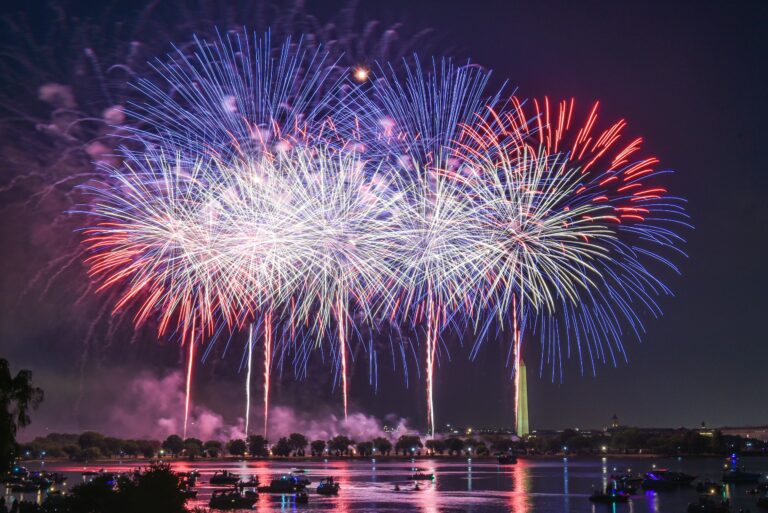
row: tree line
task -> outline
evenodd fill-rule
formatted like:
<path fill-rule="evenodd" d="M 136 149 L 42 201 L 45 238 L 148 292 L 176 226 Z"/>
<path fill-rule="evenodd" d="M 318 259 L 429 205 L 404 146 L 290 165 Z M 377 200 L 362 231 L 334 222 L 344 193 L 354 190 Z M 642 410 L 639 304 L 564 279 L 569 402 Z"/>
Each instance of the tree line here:
<path fill-rule="evenodd" d="M 345 435 L 338 435 L 328 440 L 311 440 L 300 432 L 279 438 L 273 443 L 261 435 L 253 435 L 245 439 L 233 439 L 226 442 L 193 438 L 182 439 L 179 435 L 170 435 L 164 440 L 122 439 L 90 431 L 79 434 L 50 434 L 20 446 L 19 456 L 27 459 L 50 458 L 66 458 L 79 461 L 90 461 L 106 458 L 147 458 L 168 457 L 193 459 L 229 456 L 240 457 L 325 457 L 424 456 L 485 456 L 498 453 L 515 452 L 519 454 L 542 455 L 562 453 L 588 455 L 608 452 L 626 454 L 639 452 L 670 455 L 685 454 L 724 454 L 732 452 L 767 452 L 768 446 L 760 441 L 722 435 L 719 431 L 683 430 L 661 434 L 636 428 L 624 428 L 607 432 L 588 434 L 570 429 L 555 433 L 531 436 L 521 440 L 502 434 L 491 434 L 480 436 L 452 436 L 422 440 L 418 435 L 403 435 L 395 440 L 382 436 L 358 442 Z"/>

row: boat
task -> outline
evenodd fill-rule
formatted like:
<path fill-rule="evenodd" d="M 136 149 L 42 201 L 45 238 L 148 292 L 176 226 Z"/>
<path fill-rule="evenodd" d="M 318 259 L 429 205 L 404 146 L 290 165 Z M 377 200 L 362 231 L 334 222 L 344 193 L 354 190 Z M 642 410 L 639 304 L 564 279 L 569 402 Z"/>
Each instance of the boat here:
<path fill-rule="evenodd" d="M 679 485 L 675 482 L 657 479 L 653 479 L 647 478 L 642 481 L 641 485 L 644 490 L 663 491 L 672 490 L 677 489 Z"/>
<path fill-rule="evenodd" d="M 26 479 L 30 473 L 26 468 L 22 466 L 15 465 L 10 471 L 7 476 L 3 477 L 3 482 L 9 482 L 7 483 L 16 482 Z"/>
<path fill-rule="evenodd" d="M 230 491 L 219 490 L 214 491 L 209 502 L 209 507 L 213 509 L 231 510 L 240 509 L 250 509 L 256 501 L 258 497 L 256 494 L 244 495 L 236 491 Z"/>
<path fill-rule="evenodd" d="M 621 473 L 619 474 L 611 474 L 610 477 L 611 480 L 622 483 L 639 484 L 643 481 L 643 476 L 633 475 L 629 473 Z"/>
<path fill-rule="evenodd" d="M 309 500 L 308 494 L 307 493 L 302 491 L 295 494 L 294 498 L 294 502 L 298 504 L 308 504 Z"/>
<path fill-rule="evenodd" d="M 661 476 L 665 479 L 669 480 L 676 483 L 680 485 L 688 485 L 697 478 L 697 476 L 680 472 L 672 471 L 664 469 L 652 472 Z"/>
<path fill-rule="evenodd" d="M 294 476 L 284 475 L 277 479 L 273 479 L 268 486 L 259 486 L 257 491 L 267 493 L 290 494 L 295 493 L 303 489 L 304 487 L 298 484 Z"/>
<path fill-rule="evenodd" d="M 214 485 L 231 485 L 239 483 L 240 479 L 239 476 L 225 470 L 220 472 L 218 471 L 209 479 L 209 484 Z"/>
<path fill-rule="evenodd" d="M 195 470 L 187 472 L 179 472 L 177 475 L 180 477 L 192 482 L 196 481 L 200 476 L 200 472 Z"/>
<path fill-rule="evenodd" d="M 700 495 L 698 503 L 690 503 L 687 509 L 687 513 L 731 513 L 732 511 L 727 501 L 715 501 L 710 495 Z"/>
<path fill-rule="evenodd" d="M 515 455 L 510 453 L 496 453 L 497 461 L 499 465 L 506 465 L 513 464 L 517 463 L 517 459 Z"/>
<path fill-rule="evenodd" d="M 195 499 L 197 496 L 197 490 L 186 488 L 188 489 L 183 489 L 181 490 L 182 494 L 185 499 Z"/>
<path fill-rule="evenodd" d="M 618 491 L 628 493 L 626 494 L 632 495 L 636 493 L 637 489 L 634 485 L 628 483 L 620 482 L 615 482 L 613 488 Z"/>
<path fill-rule="evenodd" d="M 723 489 L 723 485 L 724 484 L 708 480 L 697 483 L 696 488 L 697 492 L 701 493 L 712 494 L 721 493 Z"/>
<path fill-rule="evenodd" d="M 645 478 L 642 482 L 642 487 L 646 490 L 671 490 L 681 486 L 689 485 L 698 476 L 662 469 L 646 473 Z"/>
<path fill-rule="evenodd" d="M 606 491 L 596 491 L 588 498 L 592 502 L 608 504 L 623 503 L 628 502 L 630 495 L 628 492 L 614 489 L 609 489 Z"/>
<path fill-rule="evenodd" d="M 251 476 L 248 481 L 240 481 L 238 484 L 239 487 L 244 488 L 258 488 L 260 484 L 258 477 L 252 476 Z"/>
<path fill-rule="evenodd" d="M 38 491 L 42 488 L 37 484 L 32 481 L 28 480 L 23 480 L 21 481 L 10 485 L 10 489 L 12 492 L 23 493 L 33 493 Z"/>
<path fill-rule="evenodd" d="M 291 476 L 298 487 L 303 488 L 308 486 L 311 484 L 311 480 L 307 477 L 303 475 L 291 475 Z"/>
<path fill-rule="evenodd" d="M 421 472 L 417 472 L 411 476 L 411 480 L 431 480 L 435 479 L 433 474 L 428 474 Z"/>
<path fill-rule="evenodd" d="M 62 484 L 66 482 L 67 480 L 67 476 L 62 473 L 51 473 L 46 476 L 55 484 Z"/>
<path fill-rule="evenodd" d="M 706 480 L 701 482 L 697 483 L 696 488 L 697 492 L 704 494 L 715 494 L 723 492 L 724 485 L 718 482 Z"/>
<path fill-rule="evenodd" d="M 762 475 L 758 473 L 747 472 L 742 468 L 732 468 L 723 474 L 722 479 L 723 483 L 757 483 L 761 479 Z"/>
<path fill-rule="evenodd" d="M 316 490 L 318 494 L 323 495 L 329 496 L 334 495 L 338 495 L 340 485 L 335 481 L 333 477 L 322 479 Z"/>

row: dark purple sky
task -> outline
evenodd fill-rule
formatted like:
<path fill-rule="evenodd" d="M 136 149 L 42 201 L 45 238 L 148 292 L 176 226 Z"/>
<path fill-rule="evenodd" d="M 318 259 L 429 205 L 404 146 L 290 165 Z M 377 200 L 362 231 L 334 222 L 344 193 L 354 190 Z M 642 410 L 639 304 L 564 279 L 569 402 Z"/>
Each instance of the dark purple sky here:
<path fill-rule="evenodd" d="M 625 118 L 629 123 L 628 134 L 644 136 L 646 149 L 660 158 L 663 167 L 677 171 L 668 181 L 673 193 L 687 198 L 695 230 L 687 234 L 690 259 L 682 264 L 683 275 L 669 281 L 677 296 L 661 300 L 665 317 L 647 320 L 644 342 L 626 341 L 629 364 L 599 367 L 597 375 L 580 376 L 577 362 L 568 363 L 563 384 L 538 376 L 538 347 L 530 342 L 525 353 L 528 366 L 531 427 L 603 427 L 616 412 L 624 423 L 641 425 L 732 425 L 768 423 L 768 403 L 765 399 L 765 366 L 768 356 L 765 252 L 768 218 L 768 143 L 766 88 L 766 8 L 759 3 L 737 2 L 489 2 L 478 1 L 422 2 L 391 0 L 384 2 L 360 2 L 360 18 L 401 19 L 410 30 L 433 27 L 437 52 L 445 45 L 494 70 L 494 77 L 509 79 L 522 96 L 576 97 L 582 105 L 600 99 L 602 119 Z M 48 397 L 33 425 L 37 430 L 102 427 L 116 400 L 125 401 L 126 387 L 140 372 L 156 378 L 182 366 L 178 349 L 168 342 L 157 343 L 148 331 L 131 342 L 129 329 L 119 330 L 112 341 L 97 333 L 96 340 L 84 347 L 88 326 L 82 315 L 93 315 L 99 305 L 76 305 L 72 284 L 83 274 L 58 282 L 43 296 L 37 288 L 20 296 L 43 262 L 55 257 L 55 240 L 72 227 L 41 224 L 40 217 L 67 206 L 47 204 L 45 208 L 4 208 L 0 239 L 3 246 L 0 321 L 0 355 L 10 358 L 13 368 L 31 367 Z M 504 363 L 506 349 L 489 342 L 474 363 L 467 362 L 467 350 L 457 349 L 438 371 L 436 396 L 437 422 L 509 425 L 511 392 Z M 424 393 L 414 374 L 407 390 L 400 371 L 394 374 L 382 365 L 378 393 L 369 386 L 364 355 L 356 366 L 351 397 L 354 408 L 380 416 L 392 412 L 424 425 Z M 223 360 L 217 355 L 202 366 L 195 393 L 208 407 L 231 419 L 241 414 L 242 376 L 236 373 L 242 344 L 239 340 Z M 310 410 L 320 404 L 339 409 L 338 393 L 332 396 L 327 368 L 319 364 L 307 382 L 292 384 L 288 375 L 276 388 L 275 402 Z M 325 18 L 343 3 L 338 2 L 308 2 L 308 9 Z M 0 200 L 10 205 L 14 198 L 4 194 Z"/>

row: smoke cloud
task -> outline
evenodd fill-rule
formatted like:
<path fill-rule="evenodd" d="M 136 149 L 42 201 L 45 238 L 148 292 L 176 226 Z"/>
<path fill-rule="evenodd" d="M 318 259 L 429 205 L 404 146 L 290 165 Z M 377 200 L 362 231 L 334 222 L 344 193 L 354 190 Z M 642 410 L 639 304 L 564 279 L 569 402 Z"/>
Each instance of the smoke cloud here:
<path fill-rule="evenodd" d="M 185 377 L 180 371 L 171 371 L 158 376 L 148 373 L 144 373 L 132 379 L 117 393 L 111 410 L 106 417 L 108 421 L 103 430 L 107 434 L 129 438 L 143 438 L 163 439 L 172 434 L 181 434 L 183 430 L 183 420 Z M 311 440 L 319 439 L 327 440 L 337 435 L 345 435 L 357 441 L 369 440 L 379 436 L 387 436 L 394 439 L 403 434 L 414 432 L 408 425 L 406 419 L 390 414 L 381 419 L 361 412 L 350 413 L 347 421 L 328 411 L 300 411 L 289 405 L 273 405 L 270 410 L 268 436 L 271 441 L 294 432 L 302 433 Z M 195 404 L 191 410 L 187 436 L 206 440 L 227 440 L 245 437 L 244 419 L 240 417 L 228 420 L 221 414 L 202 404 Z M 260 398 L 252 403 L 251 434 L 260 434 L 263 423 Z M 388 434 L 383 431 L 385 424 L 393 429 Z"/>

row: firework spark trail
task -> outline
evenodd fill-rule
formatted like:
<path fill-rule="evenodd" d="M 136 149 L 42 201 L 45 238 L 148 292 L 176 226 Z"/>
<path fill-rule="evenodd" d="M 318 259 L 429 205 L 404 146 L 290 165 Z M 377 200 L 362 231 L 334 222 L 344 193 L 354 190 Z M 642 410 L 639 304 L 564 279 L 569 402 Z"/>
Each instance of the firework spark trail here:
<path fill-rule="evenodd" d="M 342 389 L 344 417 L 345 421 L 348 419 L 348 399 L 347 366 L 346 346 L 347 342 L 346 329 L 346 314 L 344 302 L 340 296 L 337 302 L 337 317 L 338 331 L 340 366 Z"/>
<path fill-rule="evenodd" d="M 251 382 L 253 343 L 253 322 L 249 326 L 247 357 L 246 389 L 246 400 L 245 423 L 245 437 L 248 439 L 249 429 L 251 398 Z"/>
<path fill-rule="evenodd" d="M 188 362 L 186 378 L 185 395 L 184 421 L 183 426 L 183 439 L 187 439 L 187 433 L 190 407 L 191 391 L 194 357 L 195 352 L 194 349 L 194 322 L 190 335 L 188 353 Z"/>
<path fill-rule="evenodd" d="M 426 352 L 426 367 L 427 399 L 427 417 L 428 433 L 433 437 L 435 433 L 434 389 L 434 369 L 439 323 L 435 309 L 433 299 L 431 293 L 428 293 L 427 304 L 427 329 Z"/>
<path fill-rule="evenodd" d="M 268 425 L 270 402 L 271 360 L 272 362 L 272 348 L 273 344 L 272 335 L 272 310 L 267 310 L 264 319 L 264 393 L 263 398 L 264 434 L 265 440 L 268 435 Z"/>
<path fill-rule="evenodd" d="M 518 426 L 518 420 L 520 400 L 520 376 L 519 374 L 521 358 L 521 354 L 522 336 L 518 326 L 518 316 L 516 295 L 513 295 L 513 303 L 512 307 L 513 321 L 513 348 L 515 361 L 513 370 L 514 374 L 514 407 L 513 412 L 514 426 Z"/>
<path fill-rule="evenodd" d="M 244 158 L 255 158 L 265 152 L 280 153 L 306 137 L 309 131 L 323 123 L 317 121 L 323 111 L 345 111 L 334 107 L 346 71 L 324 49 L 287 38 L 281 45 L 273 46 L 269 34 L 229 32 L 211 40 L 195 39 L 196 52 L 191 57 L 179 50 L 172 54 L 167 62 L 155 61 L 154 66 L 163 84 L 141 78 L 135 86 L 144 97 L 144 101 L 134 103 L 129 111 L 146 129 L 132 128 L 131 135 L 150 145 L 182 153 L 187 158 L 196 159 L 203 155 L 214 155 L 227 162 Z M 344 123 L 339 118 L 334 123 Z"/>

